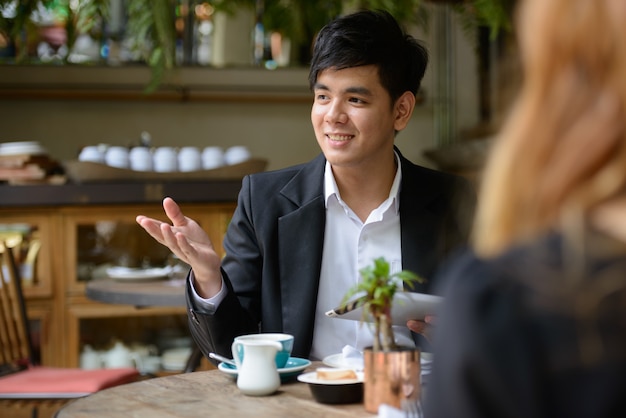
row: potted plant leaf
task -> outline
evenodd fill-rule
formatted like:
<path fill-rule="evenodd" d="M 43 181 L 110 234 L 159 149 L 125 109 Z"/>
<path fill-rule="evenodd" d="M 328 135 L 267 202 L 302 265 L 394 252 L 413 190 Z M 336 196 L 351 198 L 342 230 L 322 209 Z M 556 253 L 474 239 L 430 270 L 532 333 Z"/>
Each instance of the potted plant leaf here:
<path fill-rule="evenodd" d="M 381 257 L 374 260 L 373 264 L 360 270 L 361 281 L 351 288 L 344 297 L 344 303 L 355 303 L 354 309 L 359 307 L 363 309 L 362 322 L 373 323 L 374 344 L 364 350 L 364 405 L 368 412 L 377 413 L 380 404 L 386 404 L 402 409 L 405 403 L 410 402 L 417 403 L 420 395 L 420 352 L 418 348 L 397 345 L 394 337 L 392 309 L 396 292 L 411 289 L 414 284 L 424 282 L 422 278 L 407 270 L 392 272 L 389 262 L 385 258 Z M 399 288 L 400 283 L 404 289 Z"/>

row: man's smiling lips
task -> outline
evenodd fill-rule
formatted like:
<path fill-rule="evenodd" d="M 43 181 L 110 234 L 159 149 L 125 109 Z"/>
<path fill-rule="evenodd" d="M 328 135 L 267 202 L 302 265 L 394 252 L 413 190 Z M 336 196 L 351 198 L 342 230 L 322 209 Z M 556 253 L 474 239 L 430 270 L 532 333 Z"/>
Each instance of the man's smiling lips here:
<path fill-rule="evenodd" d="M 331 134 L 326 134 L 327 138 L 331 140 L 332 141 L 336 141 L 341 142 L 346 141 L 354 137 L 353 136 L 353 135 L 332 134 Z"/>

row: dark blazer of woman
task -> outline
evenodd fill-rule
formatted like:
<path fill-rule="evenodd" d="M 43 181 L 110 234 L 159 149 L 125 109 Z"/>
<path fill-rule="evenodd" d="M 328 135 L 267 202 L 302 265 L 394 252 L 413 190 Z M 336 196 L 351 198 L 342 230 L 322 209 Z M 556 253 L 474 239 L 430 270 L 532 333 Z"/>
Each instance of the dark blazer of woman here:
<path fill-rule="evenodd" d="M 325 207 L 323 190 L 325 157 L 321 154 L 308 163 L 275 171 L 249 175 L 243 179 L 236 209 L 224 239 L 225 257 L 222 264 L 222 274 L 229 292 L 214 314 L 205 313 L 192 300 L 188 283 L 187 298 L 190 329 L 195 340 L 205 355 L 212 351 L 230 357 L 232 338 L 242 334 L 260 332 L 285 332 L 295 336 L 292 356 L 308 358 L 312 343 L 315 313 L 324 239 Z M 465 242 L 474 202 L 474 194 L 467 182 L 458 177 L 415 165 L 401 155 L 396 148 L 401 160 L 402 174 L 400 197 L 401 244 L 403 268 L 413 271 L 427 279 L 432 277 L 439 264 L 451 250 Z M 414 290 L 428 293 L 433 284 L 429 280 Z"/>

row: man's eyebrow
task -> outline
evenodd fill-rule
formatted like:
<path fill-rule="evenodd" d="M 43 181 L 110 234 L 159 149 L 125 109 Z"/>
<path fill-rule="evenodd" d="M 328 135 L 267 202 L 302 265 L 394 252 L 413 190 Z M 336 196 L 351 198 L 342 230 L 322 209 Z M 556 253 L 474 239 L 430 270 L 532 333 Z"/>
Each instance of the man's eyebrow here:
<path fill-rule="evenodd" d="M 343 93 L 361 94 L 359 95 L 371 96 L 372 94 L 371 90 L 365 87 L 357 86 L 353 86 L 355 87 L 349 87 L 343 91 L 345 92 Z M 313 89 L 316 90 L 330 90 L 325 84 L 319 83 L 315 83 Z"/>
<path fill-rule="evenodd" d="M 313 87 L 314 90 L 329 90 L 329 88 L 325 85 L 321 83 L 317 82 L 316 82 Z"/>
<path fill-rule="evenodd" d="M 373 94 L 372 93 L 368 88 L 359 86 L 354 86 L 356 87 L 350 87 L 345 90 L 346 93 L 351 93 L 363 95 L 367 96 L 371 96 Z"/>

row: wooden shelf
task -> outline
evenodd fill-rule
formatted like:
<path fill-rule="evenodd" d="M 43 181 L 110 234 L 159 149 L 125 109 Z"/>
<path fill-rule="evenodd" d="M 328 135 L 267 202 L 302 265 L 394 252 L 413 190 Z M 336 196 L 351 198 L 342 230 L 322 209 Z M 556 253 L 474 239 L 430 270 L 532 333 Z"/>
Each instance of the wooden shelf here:
<path fill-rule="evenodd" d="M 80 66 L 56 66 L 0 65 L 0 99 L 124 100 L 143 101 L 167 101 L 190 102 L 225 101 L 250 102 L 310 102 L 311 96 L 308 85 L 308 68 L 282 68 L 274 70 L 267 70 L 255 68 L 232 68 L 180 67 L 169 72 L 158 90 L 152 93 L 144 93 L 150 79 L 150 69 L 142 66 L 112 67 Z"/>

